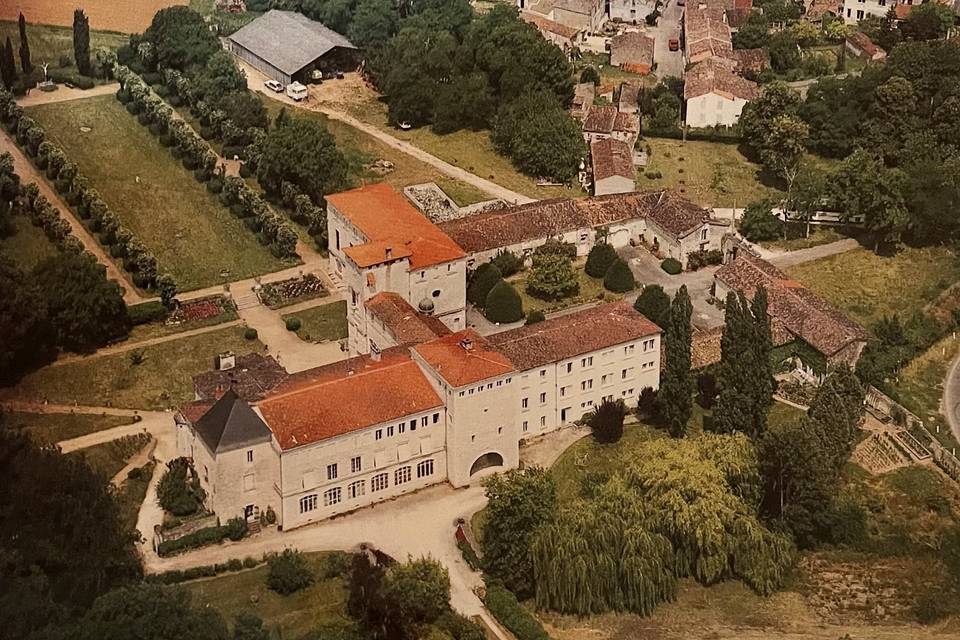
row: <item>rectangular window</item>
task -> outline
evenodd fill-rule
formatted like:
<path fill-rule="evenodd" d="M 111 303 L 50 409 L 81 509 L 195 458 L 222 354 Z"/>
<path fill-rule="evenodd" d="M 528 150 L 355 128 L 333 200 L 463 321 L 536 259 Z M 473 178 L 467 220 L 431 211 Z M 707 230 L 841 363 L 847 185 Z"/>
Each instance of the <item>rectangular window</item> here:
<path fill-rule="evenodd" d="M 565 386 L 560 388 L 560 397 L 565 397 L 568 387 Z"/>
<path fill-rule="evenodd" d="M 523 398 L 521 404 L 523 409 L 529 408 L 528 407 L 528 398 Z"/>
<path fill-rule="evenodd" d="M 378 428 L 375 432 L 375 440 L 381 440 L 383 436 L 383 430 Z"/>
<path fill-rule="evenodd" d="M 388 484 L 388 473 L 381 473 L 372 477 L 371 482 L 371 490 L 374 492 L 381 491 L 387 488 Z"/>
<path fill-rule="evenodd" d="M 546 377 L 547 372 L 546 369 L 544 369 L 540 371 L 540 377 L 542 378 Z"/>
<path fill-rule="evenodd" d="M 439 420 L 440 415 L 439 413 L 435 413 L 434 415 L 433 413 L 433 418 L 432 422 L 435 424 L 437 424 Z"/>
<path fill-rule="evenodd" d="M 401 434 L 405 432 L 406 423 L 400 423 L 397 428 L 399 433 Z"/>
<path fill-rule="evenodd" d="M 318 497 L 316 493 L 300 498 L 299 503 L 300 513 L 306 513 L 317 509 Z"/>
<path fill-rule="evenodd" d="M 644 341 L 643 345 L 643 349 L 645 352 L 653 349 L 655 344 L 655 340 L 652 339 Z"/>
<path fill-rule="evenodd" d="M 566 371 L 567 373 L 571 373 L 573 364 L 571 363 L 567 363 L 566 366 Z"/>
<path fill-rule="evenodd" d="M 624 347 L 624 353 L 626 354 L 633 353 L 635 348 L 635 345 L 628 345 Z"/>
<path fill-rule="evenodd" d="M 388 428 L 387 426 L 387 435 L 388 437 L 392 437 L 394 434 L 394 428 L 393 426 L 389 426 Z"/>
<path fill-rule="evenodd" d="M 351 473 L 359 473 L 362 469 L 362 465 L 361 456 L 356 456 L 351 458 Z"/>
<path fill-rule="evenodd" d="M 584 367 L 588 367 L 593 365 L 593 358 L 591 355 L 590 357 L 584 358 L 581 361 L 581 366 Z"/>
<path fill-rule="evenodd" d="M 413 419 L 409 421 L 409 425 L 412 431 L 416 429 L 417 422 L 416 419 Z"/>
<path fill-rule="evenodd" d="M 405 484 L 411 480 L 411 471 L 412 471 L 410 466 L 406 466 L 400 468 L 395 471 L 395 485 Z"/>
<path fill-rule="evenodd" d="M 323 495 L 324 502 L 324 506 L 331 506 L 340 503 L 342 499 L 341 491 L 341 487 L 337 487 L 330 489 L 326 490 Z"/>
<path fill-rule="evenodd" d="M 545 427 L 546 423 L 546 418 L 545 416 L 541 416 L 540 419 L 540 425 L 541 427 Z"/>
<path fill-rule="evenodd" d="M 365 483 L 362 479 L 351 483 L 348 486 L 348 499 L 355 499 L 364 495 L 365 495 Z"/>
<path fill-rule="evenodd" d="M 581 390 L 584 391 L 592 389 L 592 384 L 593 380 L 589 379 L 581 382 Z"/>
<path fill-rule="evenodd" d="M 417 477 L 420 478 L 427 477 L 433 475 L 434 471 L 434 461 L 432 459 L 421 461 L 417 466 Z"/>
<path fill-rule="evenodd" d="M 608 374 L 604 374 L 601 378 L 601 384 L 604 385 L 608 384 L 610 376 Z"/>
<path fill-rule="evenodd" d="M 621 379 L 627 379 L 630 369 L 623 369 L 621 372 Z"/>
<path fill-rule="evenodd" d="M 429 421 L 427 416 L 423 416 L 421 419 L 421 426 L 427 426 Z"/>
<path fill-rule="evenodd" d="M 522 430 L 525 434 L 528 430 L 528 421 L 524 420 L 522 424 Z"/>
<path fill-rule="evenodd" d="M 252 464 L 253 460 L 254 454 L 253 450 L 248 450 L 247 453 L 247 462 Z"/>
<path fill-rule="evenodd" d="M 338 468 L 336 463 L 327 465 L 327 479 L 332 480 L 337 479 L 338 475 Z"/>
<path fill-rule="evenodd" d="M 547 395 L 545 392 L 541 392 L 543 393 L 540 393 L 540 402 L 541 404 L 545 404 Z"/>

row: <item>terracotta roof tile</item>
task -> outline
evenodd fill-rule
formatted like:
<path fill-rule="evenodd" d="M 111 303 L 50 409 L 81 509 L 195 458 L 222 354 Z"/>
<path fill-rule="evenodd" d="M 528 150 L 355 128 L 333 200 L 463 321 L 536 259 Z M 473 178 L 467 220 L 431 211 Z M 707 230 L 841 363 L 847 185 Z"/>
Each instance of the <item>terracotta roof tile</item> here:
<path fill-rule="evenodd" d="M 542 32 L 553 34 L 572 41 L 581 30 L 560 23 L 534 12 L 526 11 L 520 11 L 519 15 L 522 20 L 535 26 Z"/>
<path fill-rule="evenodd" d="M 631 113 L 617 112 L 614 123 L 613 130 L 615 132 L 638 133 L 640 128 L 640 116 L 635 113 Z"/>
<path fill-rule="evenodd" d="M 618 112 L 616 106 L 608 105 L 590 107 L 583 125 L 583 131 L 591 133 L 612 133 Z"/>
<path fill-rule="evenodd" d="M 874 43 L 867 35 L 858 31 L 847 37 L 847 42 L 864 52 L 868 57 L 873 57 L 879 54 L 886 55 L 886 51 Z"/>
<path fill-rule="evenodd" d="M 614 36 L 610 41 L 610 64 L 614 66 L 621 66 L 626 64 L 645 65 L 649 67 L 653 66 L 655 39 L 640 32 L 626 32 L 620 35 Z"/>
<path fill-rule="evenodd" d="M 757 84 L 734 73 L 724 64 L 713 60 L 706 60 L 692 66 L 685 75 L 684 96 L 687 100 L 712 93 L 739 98 L 749 101 L 755 99 L 760 92 Z"/>
<path fill-rule="evenodd" d="M 513 372 L 514 368 L 508 359 L 491 346 L 488 340 L 471 329 L 466 329 L 417 346 L 412 349 L 441 377 L 454 388 L 460 387 Z"/>
<path fill-rule="evenodd" d="M 451 331 L 439 319 L 418 312 L 405 300 L 398 294 L 390 292 L 381 292 L 366 301 L 365 305 L 371 316 L 379 320 L 390 333 L 398 344 L 415 344 L 429 341 L 441 336 L 449 335 Z"/>
<path fill-rule="evenodd" d="M 615 176 L 622 176 L 630 179 L 634 179 L 634 171 L 632 151 L 629 145 L 621 141 L 612 138 L 608 138 L 591 144 L 591 158 L 594 182 Z"/>
<path fill-rule="evenodd" d="M 685 10 L 683 20 L 684 40 L 689 60 L 695 63 L 716 56 L 725 56 L 732 52 L 732 38 L 729 26 L 724 19 L 724 7 L 720 5 L 699 7 L 689 7 Z"/>
<path fill-rule="evenodd" d="M 486 336 L 491 345 L 506 356 L 518 370 L 522 371 L 629 342 L 661 333 L 661 329 L 626 302 L 616 302 L 557 317 L 536 324 Z"/>
<path fill-rule="evenodd" d="M 442 401 L 417 364 L 413 362 L 406 350 L 386 350 L 379 361 L 367 356 L 312 371 L 287 385 L 282 392 L 273 394 L 258 403 L 258 409 L 282 449 L 286 450 L 338 436 L 417 413 L 442 407 Z"/>
<path fill-rule="evenodd" d="M 741 72 L 746 71 L 758 74 L 770 66 L 770 61 L 769 54 L 765 48 L 755 48 L 753 49 L 736 49 L 733 53 L 737 63 L 737 70 Z"/>
<path fill-rule="evenodd" d="M 388 242 L 396 252 L 408 251 L 410 255 L 410 269 L 414 270 L 463 258 L 464 252 L 448 237 L 411 205 L 409 201 L 387 184 L 380 183 L 326 196 L 327 201 L 365 236 L 368 243 L 382 243 L 373 248 L 370 255 L 362 254 L 362 260 L 374 259 Z"/>
<path fill-rule="evenodd" d="M 741 291 L 751 299 L 757 287 L 762 285 L 768 290 L 768 312 L 773 320 L 772 327 L 782 335 L 784 330 L 798 337 L 827 357 L 832 356 L 850 343 L 867 339 L 868 334 L 862 327 L 808 289 L 791 279 L 769 262 L 742 252 L 736 259 L 720 268 L 715 275 L 716 279 L 732 289 Z"/>
<path fill-rule="evenodd" d="M 342 252 L 361 268 L 365 268 L 384 263 L 401 260 L 412 256 L 411 250 L 406 246 L 395 247 L 393 243 L 386 241 L 374 241 L 365 244 L 344 248 Z"/>

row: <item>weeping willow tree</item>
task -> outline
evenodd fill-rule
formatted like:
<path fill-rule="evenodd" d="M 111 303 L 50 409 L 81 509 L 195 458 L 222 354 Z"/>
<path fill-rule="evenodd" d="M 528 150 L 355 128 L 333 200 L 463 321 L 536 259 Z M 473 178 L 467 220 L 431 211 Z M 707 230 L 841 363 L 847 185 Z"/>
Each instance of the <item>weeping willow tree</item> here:
<path fill-rule="evenodd" d="M 675 598 L 678 578 L 690 576 L 707 585 L 727 578 L 739 578 L 759 593 L 768 594 L 782 585 L 794 561 L 794 548 L 790 538 L 767 530 L 755 516 L 759 492 L 759 478 L 752 443 L 744 436 L 710 435 L 690 441 L 661 440 L 644 443 L 630 466 L 599 485 L 591 483 L 588 500 L 577 501 L 535 535 L 532 546 L 537 607 L 584 615 L 613 610 L 649 614 L 660 603 Z"/>

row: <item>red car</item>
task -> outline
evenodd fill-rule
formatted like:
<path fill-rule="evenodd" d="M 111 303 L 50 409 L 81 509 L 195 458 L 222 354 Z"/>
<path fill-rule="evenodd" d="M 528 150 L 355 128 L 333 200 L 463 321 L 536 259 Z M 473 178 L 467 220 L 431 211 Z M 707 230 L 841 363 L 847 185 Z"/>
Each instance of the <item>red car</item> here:
<path fill-rule="evenodd" d="M 678 38 L 671 38 L 668 42 L 668 46 L 670 51 L 678 51 L 680 46 Z"/>

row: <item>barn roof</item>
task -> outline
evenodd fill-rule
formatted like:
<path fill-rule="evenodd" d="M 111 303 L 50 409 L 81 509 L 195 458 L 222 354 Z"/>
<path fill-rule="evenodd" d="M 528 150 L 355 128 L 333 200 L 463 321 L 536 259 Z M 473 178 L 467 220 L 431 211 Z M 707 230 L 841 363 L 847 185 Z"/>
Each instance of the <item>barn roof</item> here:
<path fill-rule="evenodd" d="M 345 37 L 299 13 L 279 10 L 271 10 L 228 37 L 231 41 L 253 53 L 281 71 L 289 75 L 295 73 L 335 48 L 357 49 L 354 45 Z"/>

